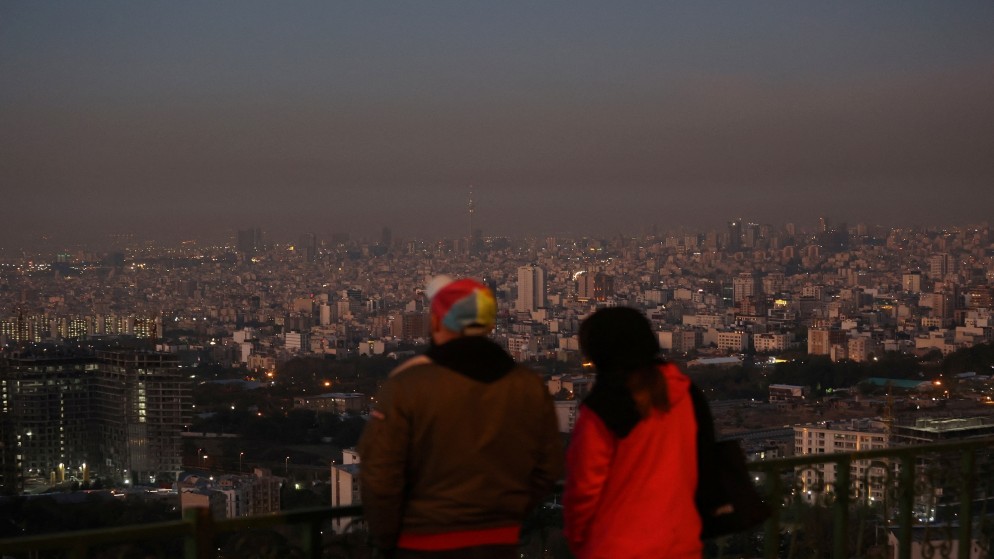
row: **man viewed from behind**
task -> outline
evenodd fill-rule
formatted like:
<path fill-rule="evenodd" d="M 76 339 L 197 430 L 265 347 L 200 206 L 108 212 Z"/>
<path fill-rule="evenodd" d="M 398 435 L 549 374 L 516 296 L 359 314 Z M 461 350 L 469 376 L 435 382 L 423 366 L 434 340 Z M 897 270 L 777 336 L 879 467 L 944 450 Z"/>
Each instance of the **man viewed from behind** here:
<path fill-rule="evenodd" d="M 432 345 L 426 354 L 410 359 L 393 371 L 378 392 L 371 416 L 360 441 L 362 500 L 373 543 L 386 557 L 407 558 L 516 558 L 521 523 L 529 511 L 541 503 L 561 475 L 563 456 L 552 399 L 538 374 L 515 363 L 505 351 L 486 336 L 495 326 L 496 304 L 490 289 L 475 280 L 439 276 L 430 283 L 426 292 L 431 300 Z"/>

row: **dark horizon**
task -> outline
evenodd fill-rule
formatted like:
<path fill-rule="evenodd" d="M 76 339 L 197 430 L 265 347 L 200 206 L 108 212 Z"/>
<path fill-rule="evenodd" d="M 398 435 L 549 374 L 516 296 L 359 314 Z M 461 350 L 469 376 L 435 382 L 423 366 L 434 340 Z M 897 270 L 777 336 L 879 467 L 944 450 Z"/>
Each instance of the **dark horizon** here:
<path fill-rule="evenodd" d="M 409 241 L 433 242 L 469 238 L 468 230 L 462 234 L 426 236 L 408 234 L 389 225 L 366 231 L 339 229 L 320 230 L 297 228 L 273 229 L 253 223 L 246 223 L 241 226 L 219 230 L 214 235 L 184 235 L 179 231 L 157 234 L 120 230 L 110 234 L 77 236 L 70 233 L 63 235 L 8 236 L 0 245 L 0 257 L 14 257 L 22 252 L 27 255 L 54 254 L 63 251 L 83 251 L 103 253 L 150 244 L 157 248 L 177 248 L 188 244 L 191 248 L 236 247 L 238 231 L 259 228 L 263 234 L 263 240 L 266 245 L 296 245 L 304 235 L 313 234 L 319 243 L 331 248 L 336 237 L 345 236 L 350 243 L 380 244 L 383 228 L 388 227 L 394 243 L 400 240 Z M 729 222 L 725 221 L 710 227 L 665 227 L 661 224 L 598 231 L 581 229 L 563 230 L 551 230 L 536 234 L 517 234 L 513 231 L 504 233 L 482 231 L 483 238 L 506 238 L 514 240 L 556 237 L 563 239 L 575 239 L 586 238 L 608 240 L 621 236 L 626 238 L 645 237 L 655 234 L 659 238 L 672 235 L 705 235 L 710 232 L 727 233 Z M 840 230 L 844 226 L 850 233 L 860 224 L 866 227 L 867 235 L 881 237 L 880 232 L 893 230 L 916 231 L 947 231 L 990 227 L 990 221 L 967 223 L 910 223 L 889 225 L 835 220 L 828 216 L 820 216 L 827 218 L 830 230 Z M 798 236 L 806 238 L 815 236 L 818 232 L 818 220 L 807 222 L 800 221 L 764 222 L 744 218 L 742 222 L 773 226 L 776 231 L 782 231 L 787 224 L 794 224 Z M 19 243 L 10 242 L 21 238 Z"/>

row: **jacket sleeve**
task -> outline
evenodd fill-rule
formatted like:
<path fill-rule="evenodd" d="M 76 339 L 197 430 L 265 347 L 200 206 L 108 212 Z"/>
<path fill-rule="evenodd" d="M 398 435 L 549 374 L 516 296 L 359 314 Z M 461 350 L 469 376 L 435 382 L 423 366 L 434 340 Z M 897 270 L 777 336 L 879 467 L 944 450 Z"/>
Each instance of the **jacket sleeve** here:
<path fill-rule="evenodd" d="M 539 388 L 543 396 L 542 412 L 540 420 L 541 440 L 538 459 L 530 480 L 532 496 L 530 510 L 538 507 L 551 492 L 563 475 L 564 457 L 561 435 L 559 431 L 555 408 L 551 397 L 543 385 Z"/>
<path fill-rule="evenodd" d="M 585 545 L 596 513 L 614 454 L 617 442 L 615 437 L 607 428 L 598 416 L 582 406 L 567 453 L 567 476 L 563 502 L 564 506 L 564 532 L 570 548 L 575 555 Z"/>
<path fill-rule="evenodd" d="M 388 378 L 377 395 L 377 400 L 359 443 L 361 492 L 364 512 L 374 547 L 382 549 L 394 549 L 401 527 L 405 486 L 405 474 L 410 427 L 409 419 L 402 410 L 396 382 Z"/>

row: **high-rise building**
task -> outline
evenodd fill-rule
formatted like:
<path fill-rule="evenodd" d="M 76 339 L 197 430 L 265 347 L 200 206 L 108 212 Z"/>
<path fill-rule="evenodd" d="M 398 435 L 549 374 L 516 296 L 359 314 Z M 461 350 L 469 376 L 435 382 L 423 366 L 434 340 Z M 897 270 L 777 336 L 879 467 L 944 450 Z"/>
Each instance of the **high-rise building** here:
<path fill-rule="evenodd" d="M 8 466 L 7 450 L 14 449 L 12 469 L 17 475 L 39 477 L 55 482 L 66 481 L 74 476 L 82 482 L 91 472 L 111 479 L 150 482 L 163 475 L 173 475 L 181 469 L 181 432 L 190 421 L 191 401 L 189 382 L 180 371 L 178 359 L 174 355 L 142 351 L 114 351 L 83 357 L 9 357 L 0 361 L 0 381 L 2 404 L 4 467 Z M 11 476 L 5 471 L 4 486 Z"/>
<path fill-rule="evenodd" d="M 263 240 L 262 230 L 259 228 L 252 228 L 237 231 L 237 251 L 247 254 L 254 254 L 262 250 Z"/>
<path fill-rule="evenodd" d="M 742 234 L 742 246 L 745 248 L 757 248 L 757 242 L 759 239 L 759 225 L 754 223 L 747 223 L 743 225 Z"/>
<path fill-rule="evenodd" d="M 757 298 L 760 294 L 760 284 L 755 274 L 748 272 L 743 272 L 733 278 L 733 303 L 739 303 L 749 297 Z"/>
<path fill-rule="evenodd" d="M 418 311 L 406 312 L 402 315 L 401 330 L 401 337 L 405 340 L 425 339 L 431 335 L 430 318 L 428 312 Z"/>
<path fill-rule="evenodd" d="M 847 339 L 846 332 L 838 329 L 818 328 L 810 328 L 808 332 L 808 354 L 813 355 L 830 355 L 833 346 L 838 346 L 847 347 Z"/>
<path fill-rule="evenodd" d="M 518 268 L 518 288 L 516 310 L 520 312 L 525 312 L 532 311 L 546 306 L 546 294 L 545 273 L 544 269 L 536 265 L 526 265 Z"/>
<path fill-rule="evenodd" d="M 179 360 L 175 355 L 141 351 L 99 352 L 98 373 L 93 391 L 94 418 L 102 433 L 97 458 L 101 462 L 101 466 L 132 480 L 153 481 L 157 475 L 181 471 L 182 450 L 181 433 L 191 420 L 192 400 L 189 382 L 179 369 Z"/>
<path fill-rule="evenodd" d="M 315 233 L 303 233 L 300 237 L 296 248 L 300 256 L 307 262 L 312 262 L 316 259 L 318 246 L 317 237 Z"/>
<path fill-rule="evenodd" d="M 965 292 L 965 303 L 967 308 L 973 309 L 977 309 L 981 308 L 990 309 L 994 306 L 994 289 L 984 286 L 973 286 Z"/>
<path fill-rule="evenodd" d="M 947 253 L 939 253 L 931 256 L 929 260 L 930 277 L 935 281 L 941 280 L 948 274 L 955 272 L 954 265 L 954 261 L 951 255 Z"/>
<path fill-rule="evenodd" d="M 599 273 L 595 275 L 594 282 L 594 298 L 598 301 L 605 301 L 614 295 L 614 276 L 609 275 L 607 274 Z"/>
<path fill-rule="evenodd" d="M 742 220 L 740 219 L 728 223 L 728 242 L 726 246 L 729 251 L 736 251 L 742 248 Z"/>
<path fill-rule="evenodd" d="M 920 272 L 915 271 L 902 274 L 902 290 L 906 292 L 916 294 L 921 292 L 922 286 L 922 277 Z"/>
<path fill-rule="evenodd" d="M 577 290 L 578 298 L 582 300 L 588 300 L 605 301 L 610 297 L 614 295 L 614 277 L 610 275 L 602 273 L 595 273 L 583 272 L 577 279 Z"/>
<path fill-rule="evenodd" d="M 5 468 L 4 493 L 13 494 L 19 492 L 20 479 L 27 477 L 39 477 L 48 481 L 61 482 L 81 471 L 88 458 L 93 465 L 93 457 L 87 451 L 94 437 L 89 428 L 92 417 L 89 384 L 86 373 L 97 368 L 93 358 L 24 357 L 5 359 L 0 366 L 0 394 L 5 425 L 3 447 Z"/>

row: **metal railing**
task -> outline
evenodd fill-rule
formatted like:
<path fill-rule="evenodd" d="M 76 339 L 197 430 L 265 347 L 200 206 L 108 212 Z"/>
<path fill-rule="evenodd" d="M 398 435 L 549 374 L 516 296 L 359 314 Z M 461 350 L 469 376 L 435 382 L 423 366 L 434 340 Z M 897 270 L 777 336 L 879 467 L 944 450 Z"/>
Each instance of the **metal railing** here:
<path fill-rule="evenodd" d="M 749 463 L 759 489 L 773 507 L 773 516 L 758 530 L 707 542 L 707 557 L 756 557 L 797 559 L 900 558 L 991 558 L 994 535 L 994 437 L 976 439 L 837 454 L 806 455 Z M 263 558 L 318 559 L 322 558 L 365 559 L 371 556 L 362 529 L 342 528 L 343 520 L 361 518 L 360 506 L 315 509 L 214 521 L 206 509 L 189 510 L 183 520 L 145 525 L 0 540 L 0 557 L 24 558 L 115 559 L 181 557 L 188 559 Z M 569 556 L 561 535 L 561 509 L 546 506 L 524 524 L 522 552 L 523 558 L 557 558 Z"/>
<path fill-rule="evenodd" d="M 333 521 L 360 518 L 361 506 L 336 507 L 324 507 L 287 511 L 279 514 L 263 515 L 216 520 L 211 517 L 209 509 L 201 508 L 187 509 L 182 520 L 117 528 L 80 531 L 0 540 L 0 557 L 35 559 L 62 557 L 69 559 L 109 558 L 122 559 L 154 557 L 158 558 L 211 559 L 257 557 L 261 558 L 320 559 L 324 557 L 363 558 L 369 555 L 364 538 L 356 532 L 336 534 L 329 526 Z"/>
<path fill-rule="evenodd" d="M 994 525 L 994 436 L 911 446 L 902 446 L 840 454 L 813 454 L 749 463 L 749 469 L 757 474 L 756 482 L 773 508 L 773 516 L 753 539 L 762 542 L 762 556 L 767 558 L 798 557 L 845 559 L 852 557 L 881 557 L 905 559 L 923 557 L 990 558 Z"/>

